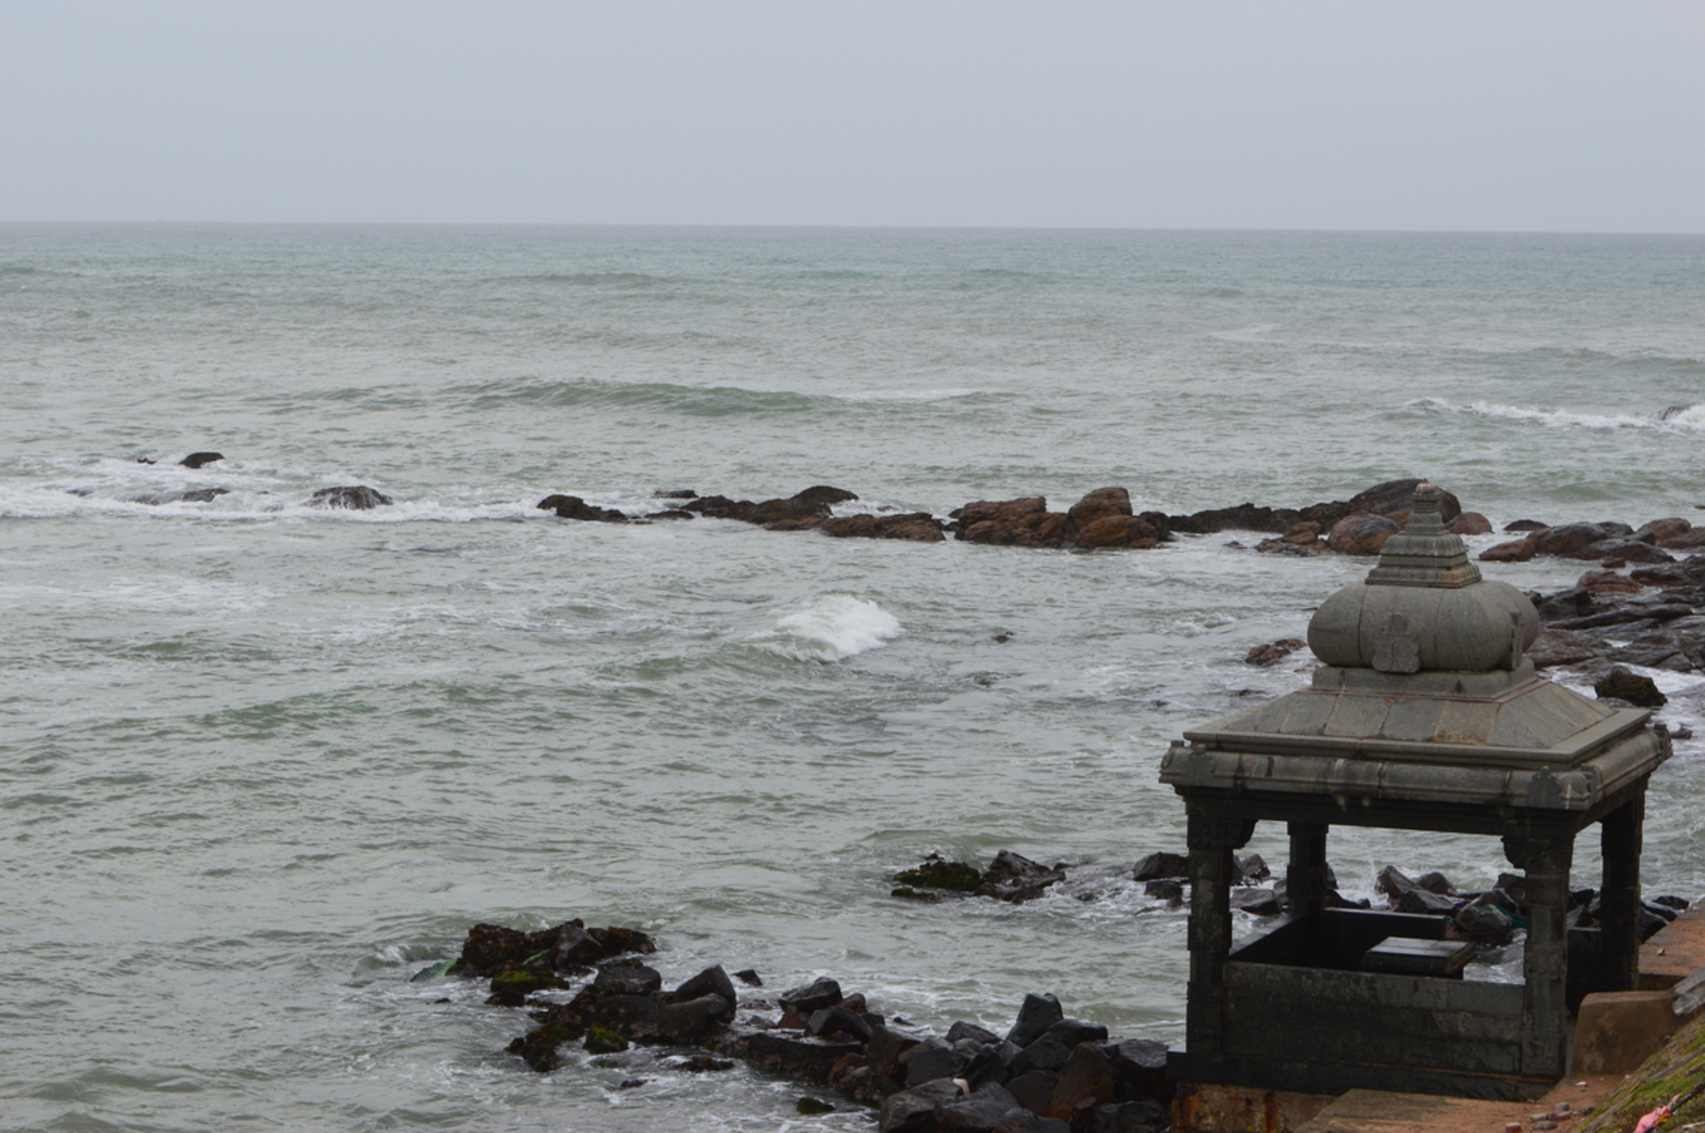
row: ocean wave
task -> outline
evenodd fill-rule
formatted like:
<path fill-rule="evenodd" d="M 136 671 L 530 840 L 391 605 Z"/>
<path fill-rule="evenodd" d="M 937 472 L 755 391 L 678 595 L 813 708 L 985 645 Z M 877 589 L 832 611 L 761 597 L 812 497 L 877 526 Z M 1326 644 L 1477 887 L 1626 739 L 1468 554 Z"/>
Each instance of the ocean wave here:
<path fill-rule="evenodd" d="M 520 283 L 585 287 L 608 287 L 628 289 L 681 282 L 675 279 L 628 271 L 602 272 L 542 273 L 494 278 L 487 282 L 503 285 Z"/>
<path fill-rule="evenodd" d="M 1510 405 L 1483 401 L 1458 404 L 1434 398 L 1423 398 L 1404 403 L 1403 408 L 1428 410 L 1433 412 L 1536 422 L 1549 427 L 1609 430 L 1629 428 L 1679 432 L 1705 432 L 1705 403 L 1674 405 L 1645 414 L 1609 413 Z"/>
<path fill-rule="evenodd" d="M 626 383 L 587 379 L 544 380 L 536 379 L 481 383 L 461 388 L 472 409 L 489 409 L 516 404 L 560 408 L 659 408 L 695 416 L 714 417 L 764 413 L 809 411 L 821 407 L 821 399 L 792 392 L 755 390 L 728 386 L 699 387 L 657 382 Z"/>
<path fill-rule="evenodd" d="M 780 655 L 802 660 L 837 661 L 883 646 L 904 632 L 898 620 L 874 602 L 847 595 L 837 594 L 823 597 L 796 611 L 779 617 L 771 630 L 757 634 L 748 639 L 752 644 Z"/>

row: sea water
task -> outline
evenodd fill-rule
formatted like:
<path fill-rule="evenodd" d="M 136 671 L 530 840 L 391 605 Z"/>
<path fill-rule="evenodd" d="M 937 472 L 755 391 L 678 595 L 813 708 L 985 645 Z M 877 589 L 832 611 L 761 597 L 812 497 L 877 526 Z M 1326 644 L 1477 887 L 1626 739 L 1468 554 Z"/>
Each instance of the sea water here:
<path fill-rule="evenodd" d="M 535 1075 L 501 1048 L 530 1024 L 471 980 L 417 979 L 481 920 L 532 929 L 573 917 L 653 932 L 666 981 L 715 963 L 760 971 L 767 995 L 825 973 L 923 1027 L 963 1018 L 1003 1030 L 1025 992 L 1054 991 L 1070 1013 L 1126 1035 L 1182 1040 L 1185 918 L 1128 879 L 1137 857 L 1183 847 L 1183 806 L 1155 777 L 1166 743 L 1192 725 L 1307 683 L 1307 652 L 1266 670 L 1242 662 L 1250 645 L 1302 634 L 1312 608 L 1369 562 L 1256 554 L 1247 533 L 1185 538 L 1154 551 L 1092 553 L 830 539 L 712 520 L 623 525 L 562 521 L 534 506 L 553 491 L 641 515 L 673 488 L 759 500 L 829 483 L 859 494 L 845 509 L 948 511 L 970 500 L 1044 494 L 1056 510 L 1104 484 L 1128 487 L 1137 510 L 1313 504 L 1399 476 L 1430 476 L 1495 521 L 1700 517 L 1705 388 L 1705 239 L 1694 237 L 791 230 L 0 226 L 0 955 L 0 1126 L 7 1129 L 734 1130 L 866 1128 L 860 1113 L 797 1118 L 798 1087 L 746 1071 L 692 1075 L 646 1050 Z M 1651 784 L 1645 868 L 1649 891 L 1705 894 L 1699 743 L 1685 740 Z M 890 875 L 932 853 L 983 863 L 1001 847 L 1071 866 L 1067 881 L 1031 904 L 892 899 Z M 1508 868 L 1493 840 L 1336 828 L 1329 854 L 1345 890 L 1366 896 L 1381 865 L 1443 870 L 1466 889 Z M 1661 672 L 1669 722 L 1705 730 L 1702 678 Z M 1570 586 L 1584 564 L 1547 560 L 1485 569 L 1528 590 Z M 395 504 L 359 513 L 307 506 L 314 490 L 352 483 L 384 491 Z M 1262 826 L 1250 848 L 1282 862 L 1285 831 Z M 1577 849 L 1580 882 L 1596 882 L 1596 838 Z M 195 471 L 176 462 L 197 449 L 226 457 Z"/>

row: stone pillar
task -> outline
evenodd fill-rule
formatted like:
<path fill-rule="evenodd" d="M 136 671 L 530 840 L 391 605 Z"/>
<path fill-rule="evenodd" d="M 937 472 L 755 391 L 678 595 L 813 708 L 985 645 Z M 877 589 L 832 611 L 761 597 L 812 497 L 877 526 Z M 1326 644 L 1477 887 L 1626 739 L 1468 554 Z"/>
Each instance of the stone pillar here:
<path fill-rule="evenodd" d="M 1503 840 L 1507 858 L 1525 873 L 1529 926 L 1524 956 L 1525 986 L 1523 1014 L 1522 1073 L 1533 1076 L 1559 1078 L 1567 1071 L 1568 1046 L 1566 997 L 1568 948 L 1566 917 L 1574 836 L 1567 831 L 1531 830 L 1519 835 L 1506 835 Z"/>
<path fill-rule="evenodd" d="M 1255 825 L 1253 820 L 1240 820 L 1207 813 L 1201 806 L 1188 803 L 1188 869 L 1191 886 L 1191 908 L 1188 926 L 1188 942 L 1191 958 L 1187 1008 L 1186 1048 L 1193 1058 L 1216 1057 L 1223 1049 L 1223 981 L 1226 959 L 1232 943 L 1229 894 L 1234 875 L 1234 851 L 1247 843 Z"/>
<path fill-rule="evenodd" d="M 1286 879 L 1286 911 L 1291 914 L 1306 913 L 1311 915 L 1319 913 L 1324 907 L 1327 888 L 1326 861 L 1326 844 L 1328 827 L 1325 823 L 1289 822 L 1288 827 L 1290 847 Z"/>
<path fill-rule="evenodd" d="M 1592 985 L 1595 990 L 1617 991 L 1638 990 L 1638 936 L 1641 908 L 1639 867 L 1643 836 L 1644 793 L 1604 817 L 1601 826 L 1603 870 L 1601 905 L 1601 972 Z"/>

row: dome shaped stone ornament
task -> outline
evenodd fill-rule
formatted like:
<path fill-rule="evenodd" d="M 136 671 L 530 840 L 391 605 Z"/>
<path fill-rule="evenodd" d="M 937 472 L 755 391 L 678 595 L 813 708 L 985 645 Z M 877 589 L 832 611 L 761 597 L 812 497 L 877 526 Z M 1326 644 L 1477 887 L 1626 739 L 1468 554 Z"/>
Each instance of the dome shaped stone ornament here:
<path fill-rule="evenodd" d="M 1349 585 L 1323 602 L 1309 624 L 1309 648 L 1327 665 L 1403 675 L 1429 670 L 1464 672 L 1516 671 L 1538 633 L 1538 615 L 1529 599 L 1505 582 L 1485 580 L 1467 557 L 1461 538 L 1446 531 L 1438 513 L 1444 493 L 1424 481 L 1415 489 L 1413 510 L 1404 531 L 1388 539 L 1378 563 L 1363 583 Z"/>
<path fill-rule="evenodd" d="M 1321 662 L 1309 686 L 1189 730 L 1163 756 L 1159 778 L 1178 792 L 1187 807 L 1191 889 L 1187 1046 L 1169 1057 L 1169 1073 L 1188 1081 L 1329 1094 L 1364 1086 L 1512 1099 L 1540 1096 L 1568 1068 L 1567 1012 L 1576 992 L 1632 989 L 1638 982 L 1639 857 L 1647 781 L 1672 752 L 1669 734 L 1646 710 L 1610 707 L 1541 678 L 1525 654 L 1538 635 L 1533 604 L 1509 583 L 1484 579 L 1439 516 L 1442 492 L 1422 481 L 1404 530 L 1388 539 L 1375 569 L 1322 602 L 1308 625 L 1308 644 Z M 1326 878 L 1326 834 L 1334 824 L 1499 836 L 1509 861 L 1525 872 L 1529 920 L 1522 984 L 1472 983 L 1377 968 L 1378 942 L 1438 941 L 1445 931 L 1437 918 L 1330 907 Z M 1286 911 L 1269 933 L 1233 946 L 1229 896 L 1236 850 L 1263 819 L 1285 822 L 1290 840 Z M 1573 972 L 1567 911 L 1574 838 L 1593 823 L 1602 827 L 1603 919 L 1579 972 Z"/>

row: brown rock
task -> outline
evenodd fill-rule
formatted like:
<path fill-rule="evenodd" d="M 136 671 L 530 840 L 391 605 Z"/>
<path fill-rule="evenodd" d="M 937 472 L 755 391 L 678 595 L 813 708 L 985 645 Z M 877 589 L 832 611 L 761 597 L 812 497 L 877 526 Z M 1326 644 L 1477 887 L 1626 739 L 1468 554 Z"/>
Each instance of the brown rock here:
<path fill-rule="evenodd" d="M 1487 517 L 1480 513 L 1464 511 L 1447 525 L 1449 531 L 1460 536 L 1489 534 L 1493 529 L 1492 525 Z"/>
<path fill-rule="evenodd" d="M 1101 1104 L 1113 1101 L 1117 1088 L 1117 1077 L 1113 1063 L 1106 1053 L 1093 1043 L 1081 1043 L 1072 1049 L 1072 1053 L 1061 1070 L 1050 1099 L 1047 1116 L 1068 1120 L 1082 1103 Z"/>
<path fill-rule="evenodd" d="M 1292 526 L 1282 538 L 1286 542 L 1298 544 L 1306 544 L 1314 542 L 1319 536 L 1320 530 L 1320 523 L 1313 521 L 1302 521 Z"/>
<path fill-rule="evenodd" d="M 1121 487 L 1104 487 L 1088 493 L 1066 512 L 1068 537 L 1075 540 L 1077 532 L 1101 519 L 1123 516 L 1128 517 L 1133 515 L 1128 491 Z"/>
<path fill-rule="evenodd" d="M 1348 515 L 1362 512 L 1385 516 L 1401 522 L 1400 516 L 1405 519 L 1410 509 L 1414 489 L 1421 481 L 1418 477 L 1384 482 L 1369 488 L 1351 498 Z M 1445 492 L 1441 507 L 1441 517 L 1447 524 L 1461 513 L 1460 501 L 1451 493 Z"/>
<path fill-rule="evenodd" d="M 879 516 L 870 514 L 861 514 L 830 518 L 818 522 L 817 529 L 827 536 L 839 538 L 855 537 L 925 542 L 939 542 L 945 539 L 940 522 L 926 512 Z"/>
<path fill-rule="evenodd" d="M 1668 546 L 1673 542 L 1682 540 L 1692 533 L 1694 527 L 1689 520 L 1679 517 L 1670 517 L 1650 521 L 1635 531 L 1635 537 L 1650 535 L 1657 546 Z"/>
<path fill-rule="evenodd" d="M 1637 707 L 1660 707 L 1667 703 L 1667 699 L 1649 677 L 1634 674 L 1625 667 L 1619 665 L 1613 667 L 1609 675 L 1597 682 L 1593 687 L 1599 699 L 1613 698 L 1622 700 Z"/>
<path fill-rule="evenodd" d="M 1622 575 L 1612 570 L 1585 573 L 1577 581 L 1575 586 L 1593 593 L 1637 593 L 1643 588 L 1639 582 L 1628 576 Z"/>
<path fill-rule="evenodd" d="M 1573 523 L 1552 527 L 1534 534 L 1536 554 L 1564 557 L 1574 557 L 1594 544 L 1615 536 L 1616 532 L 1604 525 L 1591 523 Z"/>
<path fill-rule="evenodd" d="M 1272 643 L 1257 645 L 1251 648 L 1244 659 L 1246 663 L 1263 667 L 1272 665 L 1305 645 L 1303 639 L 1287 638 Z"/>
<path fill-rule="evenodd" d="M 1160 542 L 1161 534 L 1148 519 L 1127 515 L 1102 516 L 1078 530 L 1074 541 L 1084 549 L 1106 548 L 1147 548 L 1155 546 Z M 1070 527 L 1069 516 L 1066 526 Z"/>
<path fill-rule="evenodd" d="M 1391 535 L 1399 533 L 1400 528 L 1396 522 L 1383 516 L 1369 513 L 1348 515 L 1333 526 L 1327 540 L 1328 547 L 1337 553 L 1361 556 L 1377 555 Z"/>
<path fill-rule="evenodd" d="M 1662 588 L 1671 588 L 1692 585 L 1695 580 L 1691 579 L 1679 565 L 1659 565 L 1640 567 L 1630 570 L 1630 577 L 1641 585 Z"/>
<path fill-rule="evenodd" d="M 1537 532 L 1522 539 L 1499 544 L 1482 551 L 1477 557 L 1480 561 L 1499 562 L 1526 562 L 1533 558 L 1537 551 Z"/>

